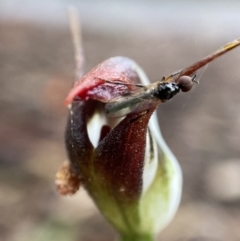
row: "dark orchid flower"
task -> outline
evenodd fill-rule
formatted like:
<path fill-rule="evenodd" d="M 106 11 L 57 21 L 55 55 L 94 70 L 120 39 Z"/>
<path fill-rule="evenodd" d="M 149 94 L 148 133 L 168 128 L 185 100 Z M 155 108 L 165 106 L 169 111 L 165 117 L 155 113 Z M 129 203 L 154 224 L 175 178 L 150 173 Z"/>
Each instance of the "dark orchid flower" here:
<path fill-rule="evenodd" d="M 119 231 L 122 241 L 140 241 L 153 240 L 154 235 L 166 226 L 175 214 L 180 201 L 182 186 L 182 177 L 180 168 L 176 159 L 170 151 L 162 137 L 156 117 L 153 113 L 159 104 L 171 98 L 180 91 L 187 92 L 192 88 L 193 82 L 199 83 L 196 79 L 196 71 L 224 54 L 240 45 L 240 38 L 232 41 L 211 54 L 187 67 L 174 73 L 160 81 L 150 84 L 143 70 L 132 60 L 122 57 L 111 58 L 98 65 L 80 79 L 78 75 L 82 74 L 83 59 L 81 41 L 78 35 L 78 21 L 74 12 L 70 16 L 70 25 L 72 30 L 76 57 L 76 70 L 77 81 L 65 100 L 65 104 L 69 106 L 70 111 L 66 131 L 66 145 L 69 161 L 64 163 L 56 176 L 56 182 L 60 195 L 74 194 L 82 186 L 86 189 L 102 213 L 115 228 Z M 105 108 L 113 116 L 124 108 L 129 110 L 134 104 L 138 107 L 133 111 L 128 111 L 119 118 L 111 118 L 106 113 Z M 144 92 L 133 91 L 136 86 L 144 88 Z"/>
<path fill-rule="evenodd" d="M 57 174 L 56 183 L 61 194 L 72 194 L 77 191 L 79 186 L 83 186 L 95 202 L 101 212 L 120 233 L 123 240 L 148 240 L 168 223 L 176 212 L 180 200 L 182 185 L 181 171 L 176 159 L 171 152 L 162 138 L 156 117 L 153 113 L 156 107 L 154 106 L 147 111 L 137 112 L 132 112 L 121 118 L 109 118 L 106 114 L 104 107 L 105 103 L 131 89 L 131 84 L 141 83 L 147 84 L 148 80 L 142 69 L 132 60 L 122 57 L 115 57 L 107 60 L 97 66 L 75 83 L 65 102 L 70 109 L 66 132 L 66 145 L 70 163 L 64 165 Z M 128 84 L 124 85 L 110 83 L 115 81 Z"/>

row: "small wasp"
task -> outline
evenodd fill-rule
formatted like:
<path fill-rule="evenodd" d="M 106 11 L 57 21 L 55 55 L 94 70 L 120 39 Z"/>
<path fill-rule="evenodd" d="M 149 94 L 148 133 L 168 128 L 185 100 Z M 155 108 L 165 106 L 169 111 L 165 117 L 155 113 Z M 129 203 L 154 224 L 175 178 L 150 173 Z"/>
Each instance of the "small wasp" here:
<path fill-rule="evenodd" d="M 115 98 L 110 100 L 105 106 L 106 111 L 109 116 L 113 117 L 117 117 L 125 115 L 129 113 L 136 112 L 144 111 L 156 106 L 169 100 L 174 96 L 181 90 L 182 92 L 186 92 L 190 91 L 192 87 L 194 82 L 199 83 L 196 80 L 196 71 L 205 66 L 212 61 L 217 58 L 229 51 L 240 45 L 240 38 L 227 44 L 211 54 L 184 69 L 175 72 L 166 78 L 164 77 L 160 81 L 147 85 L 137 84 L 133 86 L 140 87 L 124 95 Z M 113 82 L 104 80 L 112 84 L 127 85 L 132 85 L 120 82 Z"/>
<path fill-rule="evenodd" d="M 106 103 L 105 108 L 106 112 L 109 117 L 120 117 L 130 113 L 146 111 L 149 109 L 156 107 L 160 104 L 169 100 L 181 91 L 186 93 L 192 89 L 194 82 L 199 83 L 196 79 L 196 73 L 198 70 L 222 55 L 240 45 L 240 37 L 222 47 L 216 51 L 191 65 L 181 70 L 175 72 L 167 77 L 163 77 L 160 81 L 146 85 L 140 84 L 134 84 L 115 79 L 108 80 L 103 76 L 99 75 L 99 72 L 104 73 L 106 72 L 106 68 L 109 73 L 114 76 L 120 76 L 124 67 L 112 65 L 111 67 L 103 65 L 97 66 L 91 71 L 77 81 L 65 100 L 65 104 L 69 105 L 77 96 L 79 100 L 95 99 Z M 110 86 L 110 91 L 107 95 L 110 93 L 110 98 L 102 97 L 106 92 L 103 90 Z M 126 90 L 120 93 L 116 91 L 116 95 L 112 92 L 117 89 L 122 89 L 124 86 Z M 118 62 L 118 57 L 111 59 Z M 100 98 L 98 97 L 100 92 Z M 118 85 L 119 88 L 115 87 Z"/>

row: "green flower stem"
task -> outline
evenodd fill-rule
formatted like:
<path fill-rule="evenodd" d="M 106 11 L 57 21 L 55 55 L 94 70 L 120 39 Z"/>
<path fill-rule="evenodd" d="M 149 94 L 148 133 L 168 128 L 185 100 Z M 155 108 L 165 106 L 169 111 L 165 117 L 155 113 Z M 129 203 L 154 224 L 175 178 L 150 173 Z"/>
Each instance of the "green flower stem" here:
<path fill-rule="evenodd" d="M 155 241 L 155 239 L 153 235 L 145 234 L 123 234 L 122 236 L 121 234 L 119 241 Z"/>

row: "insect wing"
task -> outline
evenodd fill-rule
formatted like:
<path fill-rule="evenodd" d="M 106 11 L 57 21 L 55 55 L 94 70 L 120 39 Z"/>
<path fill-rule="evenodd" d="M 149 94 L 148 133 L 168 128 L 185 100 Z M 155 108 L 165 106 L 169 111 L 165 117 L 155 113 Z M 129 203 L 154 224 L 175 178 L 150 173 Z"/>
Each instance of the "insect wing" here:
<path fill-rule="evenodd" d="M 227 44 L 211 54 L 202 59 L 187 67 L 186 68 L 176 72 L 167 77 L 164 81 L 167 82 L 177 82 L 177 81 L 180 77 L 185 75 L 188 76 L 192 76 L 198 70 L 222 55 L 235 48 L 239 46 L 240 44 L 240 38 L 237 39 Z"/>
<path fill-rule="evenodd" d="M 129 106 L 127 106 L 118 110 L 114 110 L 116 106 L 113 106 L 113 103 L 107 103 L 105 107 L 106 112 L 109 118 L 110 117 L 115 118 L 122 117 L 128 114 L 133 113 L 137 113 L 145 111 L 151 108 L 160 104 L 161 102 L 160 100 L 156 100 L 150 99 L 148 100 L 141 100 L 137 103 L 132 104 Z"/>
<path fill-rule="evenodd" d="M 158 104 L 162 102 L 158 99 L 153 97 L 151 91 L 147 89 L 142 89 L 142 88 L 132 92 L 126 96 L 121 96 L 114 99 L 106 104 L 105 107 L 106 112 L 109 117 L 121 117 L 126 115 L 130 113 L 139 112 L 141 112 L 158 105 Z"/>

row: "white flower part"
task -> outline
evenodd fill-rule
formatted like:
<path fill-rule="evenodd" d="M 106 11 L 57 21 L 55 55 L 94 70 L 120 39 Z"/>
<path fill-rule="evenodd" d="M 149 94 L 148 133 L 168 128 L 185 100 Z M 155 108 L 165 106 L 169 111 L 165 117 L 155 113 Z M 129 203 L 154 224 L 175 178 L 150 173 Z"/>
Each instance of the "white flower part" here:
<path fill-rule="evenodd" d="M 159 185 L 167 185 L 167 198 L 164 200 L 157 200 L 161 197 L 165 197 L 164 195 L 160 195 L 156 198 L 155 202 L 148 204 L 153 206 L 157 205 L 161 206 L 163 207 L 157 207 L 152 210 L 148 207 L 147 208 L 143 200 L 142 209 L 148 209 L 146 210 L 142 210 L 143 215 L 147 214 L 149 219 L 153 222 L 148 228 L 152 229 L 155 233 L 167 226 L 172 219 L 176 212 L 179 205 L 181 199 L 182 187 L 182 172 L 177 160 L 167 145 L 162 136 L 158 122 L 156 113 L 154 113 L 149 121 L 149 125 L 150 133 L 147 134 L 146 150 L 145 157 L 145 162 L 143 176 L 143 187 L 142 198 L 145 194 L 147 195 L 148 190 L 154 185 L 153 182 L 155 179 L 157 174 L 158 168 L 162 168 L 166 170 L 166 175 L 169 181 L 165 184 L 166 183 L 159 183 Z M 150 82 L 143 70 L 136 64 L 133 68 L 137 71 L 142 83 L 147 86 Z M 168 202 L 167 205 L 163 202 Z M 155 213 L 158 211 L 162 213 Z M 162 210 L 166 208 L 168 210 Z M 153 216 L 159 216 L 157 218 Z"/>
<path fill-rule="evenodd" d="M 168 208 L 168 212 L 165 218 L 165 224 L 160 228 L 163 228 L 167 226 L 174 216 L 177 210 L 180 203 L 182 192 L 182 183 L 183 181 L 182 176 L 182 172 L 179 164 L 176 158 L 171 151 L 164 140 L 162 136 L 158 122 L 156 113 L 154 113 L 150 120 L 149 125 L 153 138 L 157 143 L 160 149 L 164 154 L 164 155 L 168 158 L 164 160 L 167 162 L 170 162 L 171 168 L 172 169 L 169 174 L 170 175 L 169 192 L 169 197 L 168 204 L 169 204 Z"/>
<path fill-rule="evenodd" d="M 142 195 L 144 195 L 147 190 L 152 183 L 155 177 L 157 171 L 158 165 L 158 150 L 156 141 L 152 139 L 148 131 L 147 136 L 146 142 L 145 157 L 144 162 L 143 181 L 143 186 Z"/>
<path fill-rule="evenodd" d="M 102 112 L 98 112 L 96 111 L 92 117 L 89 120 L 87 124 L 88 135 L 91 142 L 95 149 L 97 146 L 99 141 L 101 129 L 103 125 L 105 125 L 107 122 L 105 113 L 101 111 Z"/>

